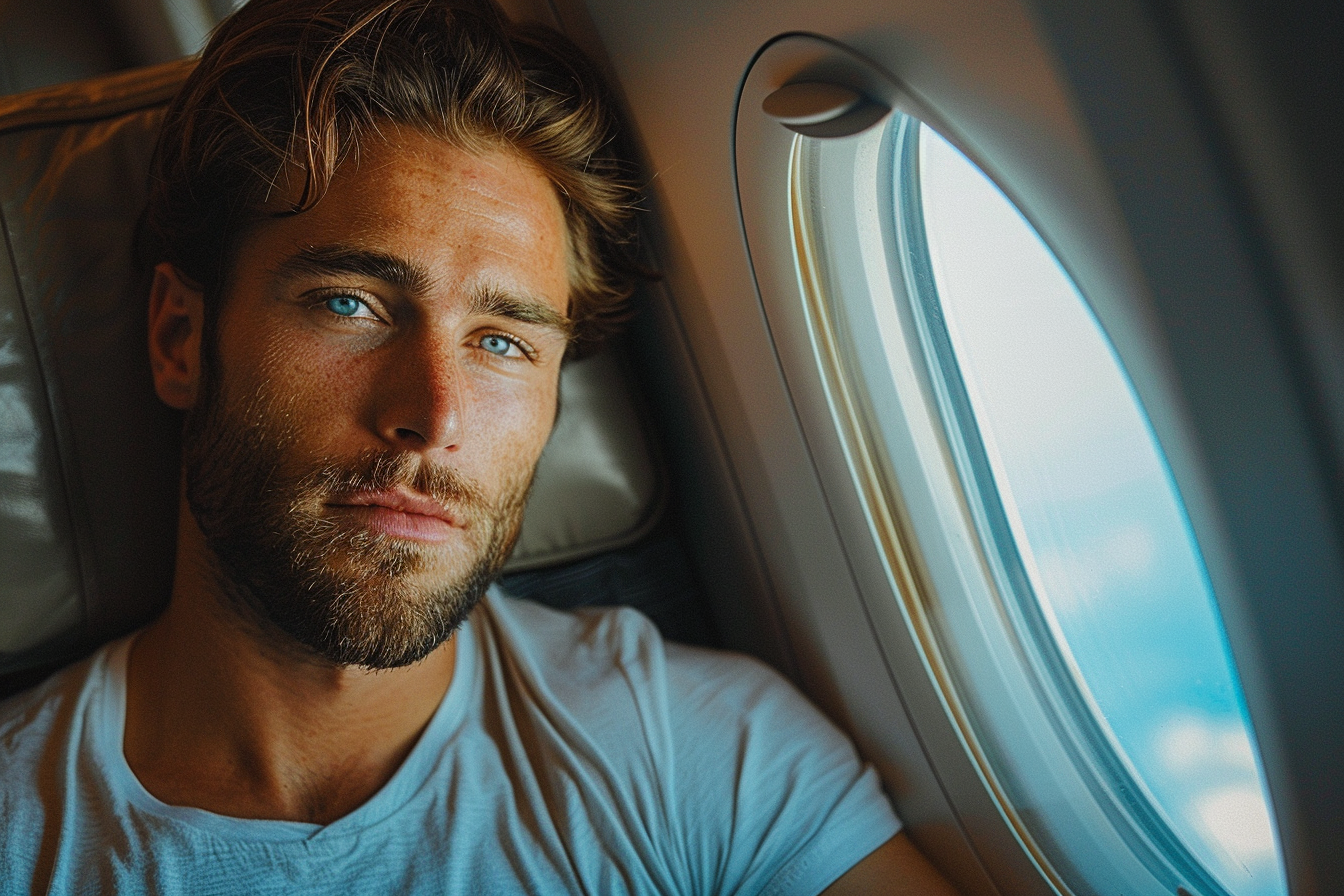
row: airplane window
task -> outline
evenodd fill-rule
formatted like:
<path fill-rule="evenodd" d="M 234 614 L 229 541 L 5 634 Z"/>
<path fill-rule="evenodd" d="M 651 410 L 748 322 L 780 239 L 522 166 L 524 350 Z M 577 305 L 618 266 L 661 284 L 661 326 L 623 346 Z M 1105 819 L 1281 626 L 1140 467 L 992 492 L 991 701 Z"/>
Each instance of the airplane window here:
<path fill-rule="evenodd" d="M 845 137 L 769 136 L 790 141 L 788 233 L 762 239 L 782 216 L 746 212 L 767 311 L 782 340 L 801 334 L 809 349 L 785 363 L 810 357 L 821 380 L 817 394 L 795 373 L 800 403 L 820 394 L 848 474 L 828 487 L 856 489 L 887 580 L 864 588 L 872 606 L 895 600 L 910 638 L 876 632 L 888 652 L 913 643 L 941 702 L 940 719 L 925 716 L 917 724 L 949 725 L 964 748 L 975 779 L 948 765 L 949 781 L 975 780 L 1000 813 L 1003 828 L 1053 892 L 1120 892 L 1158 896 L 1285 896 L 1286 885 L 1260 760 L 1207 573 L 1166 460 L 1118 357 L 1072 280 L 1017 208 L 965 155 L 910 113 L 894 110 L 883 125 Z M 781 236 L 790 247 L 791 286 L 770 253 Z"/>
<path fill-rule="evenodd" d="M 1101 748 L 1114 752 L 1117 776 L 1147 793 L 1159 815 L 1229 892 L 1238 896 L 1274 896 L 1285 891 L 1259 760 L 1206 573 L 1169 472 L 1141 407 L 1100 327 L 1067 275 L 1025 219 L 979 169 L 931 128 L 914 125 L 919 139 L 905 142 L 896 184 L 920 197 L 897 206 L 922 218 L 932 282 L 917 303 L 934 349 L 966 467 L 982 502 L 982 537 L 996 554 L 1009 592 L 1023 605 L 1024 641 L 1057 676 L 1066 698 L 1095 720 Z"/>

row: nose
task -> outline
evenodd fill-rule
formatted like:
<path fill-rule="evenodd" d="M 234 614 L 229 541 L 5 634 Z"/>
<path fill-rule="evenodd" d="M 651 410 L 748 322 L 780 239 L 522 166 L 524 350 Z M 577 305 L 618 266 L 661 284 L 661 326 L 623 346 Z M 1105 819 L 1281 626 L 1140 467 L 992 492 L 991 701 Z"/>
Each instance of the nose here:
<path fill-rule="evenodd" d="M 377 430 L 382 440 L 395 447 L 410 451 L 454 450 L 458 448 L 466 411 L 464 375 L 452 340 L 429 333 L 423 333 L 388 346 L 389 360 L 382 372 L 378 386 Z"/>

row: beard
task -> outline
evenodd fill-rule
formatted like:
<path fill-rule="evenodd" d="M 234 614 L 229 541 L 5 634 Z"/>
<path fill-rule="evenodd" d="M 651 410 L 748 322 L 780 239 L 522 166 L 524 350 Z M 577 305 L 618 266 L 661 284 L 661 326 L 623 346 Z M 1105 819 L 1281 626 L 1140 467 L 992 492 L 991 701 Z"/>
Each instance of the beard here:
<path fill-rule="evenodd" d="M 351 458 L 299 457 L 300 437 L 285 404 L 259 394 L 237 409 L 230 408 L 211 363 L 203 370 L 202 399 L 188 415 L 182 441 L 187 503 L 216 561 L 220 589 L 235 611 L 270 639 L 336 665 L 388 670 L 418 662 L 447 640 L 473 609 L 505 563 L 517 539 L 533 471 L 504 482 L 499 496 L 491 501 L 477 485 L 448 468 L 431 466 L 420 454 L 390 450 L 370 450 Z M 378 491 L 406 487 L 451 508 L 462 525 L 464 548 L 458 552 L 373 530 L 346 515 L 331 514 L 328 504 L 361 492 Z"/>

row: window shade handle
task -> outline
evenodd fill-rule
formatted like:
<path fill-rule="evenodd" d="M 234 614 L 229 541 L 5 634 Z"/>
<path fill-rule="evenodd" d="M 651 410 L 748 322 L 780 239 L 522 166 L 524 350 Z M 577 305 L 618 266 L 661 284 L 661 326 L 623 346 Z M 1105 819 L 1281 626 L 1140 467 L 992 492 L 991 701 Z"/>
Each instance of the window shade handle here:
<path fill-rule="evenodd" d="M 805 136 L 823 138 L 845 137 L 860 133 L 879 121 L 890 111 L 890 107 L 849 86 L 823 81 L 798 81 L 779 88 L 767 96 L 762 104 L 763 111 L 788 129 Z"/>

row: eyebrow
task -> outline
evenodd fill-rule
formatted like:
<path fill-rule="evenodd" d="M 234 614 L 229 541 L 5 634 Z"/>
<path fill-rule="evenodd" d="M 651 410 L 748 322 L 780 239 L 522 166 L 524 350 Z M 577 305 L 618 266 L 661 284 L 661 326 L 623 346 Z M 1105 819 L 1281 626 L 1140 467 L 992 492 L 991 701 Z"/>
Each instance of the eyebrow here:
<path fill-rule="evenodd" d="M 304 247 L 277 266 L 276 275 L 282 279 L 340 274 L 361 276 L 382 281 L 411 296 L 421 297 L 429 291 L 430 277 L 422 267 L 404 258 L 380 251 L 334 245 L 317 247 Z"/>
<path fill-rule="evenodd" d="M 422 298 L 430 292 L 431 277 L 423 267 L 405 258 L 384 252 L 338 245 L 302 248 L 277 266 L 275 275 L 284 279 L 306 276 L 353 275 L 379 280 L 414 298 Z M 540 299 L 486 285 L 473 294 L 468 312 L 475 315 L 501 317 L 558 330 L 567 340 L 572 336 L 574 325 L 571 319 Z"/>
<path fill-rule="evenodd" d="M 476 315 L 504 317 L 526 323 L 538 325 L 557 330 L 568 339 L 573 333 L 573 320 L 557 311 L 549 304 L 534 298 L 514 294 L 487 286 L 473 295 L 470 311 Z"/>

